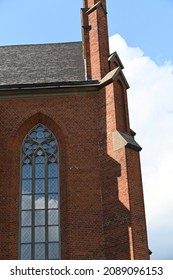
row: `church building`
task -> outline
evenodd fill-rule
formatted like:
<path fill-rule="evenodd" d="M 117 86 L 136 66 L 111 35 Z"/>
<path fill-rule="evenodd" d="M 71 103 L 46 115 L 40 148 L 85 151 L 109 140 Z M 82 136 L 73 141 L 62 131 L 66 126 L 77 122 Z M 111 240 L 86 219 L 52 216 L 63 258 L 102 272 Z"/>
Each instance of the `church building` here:
<path fill-rule="evenodd" d="M 127 98 L 128 83 L 123 73 L 123 65 L 117 53 L 109 54 L 106 0 L 85 0 L 81 10 L 82 22 L 82 42 L 9 46 L 0 46 L 0 226 L 0 260 L 34 259 L 75 260 L 79 259 L 132 260 L 145 260 L 149 258 L 139 153 L 141 148 L 135 140 L 135 132 L 130 128 Z"/>

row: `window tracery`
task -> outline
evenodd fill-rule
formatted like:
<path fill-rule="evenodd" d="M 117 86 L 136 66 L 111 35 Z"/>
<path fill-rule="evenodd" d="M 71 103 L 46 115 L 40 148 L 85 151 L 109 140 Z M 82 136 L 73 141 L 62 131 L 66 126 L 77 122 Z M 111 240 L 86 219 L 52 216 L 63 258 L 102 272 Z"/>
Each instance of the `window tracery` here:
<path fill-rule="evenodd" d="M 57 142 L 53 133 L 42 124 L 38 124 L 27 134 L 23 142 L 21 154 L 21 213 L 20 236 L 20 259 L 60 259 L 60 235 L 59 212 L 59 177 L 58 148 Z"/>

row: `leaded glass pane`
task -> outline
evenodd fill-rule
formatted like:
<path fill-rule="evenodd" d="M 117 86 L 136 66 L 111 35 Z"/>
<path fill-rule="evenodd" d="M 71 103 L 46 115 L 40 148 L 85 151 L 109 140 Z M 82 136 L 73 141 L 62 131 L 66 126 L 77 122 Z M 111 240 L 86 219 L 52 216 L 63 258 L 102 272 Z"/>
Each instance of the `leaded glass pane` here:
<path fill-rule="evenodd" d="M 33 151 L 32 152 L 31 146 L 27 149 L 26 150 L 25 152 L 28 156 L 31 155 Z"/>
<path fill-rule="evenodd" d="M 38 225 L 36 226 L 41 225 L 45 225 L 45 210 L 35 210 L 35 225 Z"/>
<path fill-rule="evenodd" d="M 48 207 L 49 209 L 54 208 L 58 208 L 58 195 L 56 194 L 49 194 L 48 197 Z"/>
<path fill-rule="evenodd" d="M 29 164 L 24 164 L 22 168 L 22 177 L 25 178 L 32 178 L 32 166 Z"/>
<path fill-rule="evenodd" d="M 58 179 L 48 179 L 48 192 L 51 193 L 57 193 L 58 191 Z"/>
<path fill-rule="evenodd" d="M 48 153 L 51 154 L 53 154 L 55 151 L 55 147 L 52 147 L 50 144 L 48 148 Z"/>
<path fill-rule="evenodd" d="M 45 191 L 45 179 L 35 179 L 35 193 L 44 193 Z"/>
<path fill-rule="evenodd" d="M 58 214 L 59 214 L 57 209 L 55 210 L 48 210 L 48 224 L 51 225 L 57 225 L 58 223 Z"/>
<path fill-rule="evenodd" d="M 49 137 L 51 134 L 49 131 L 45 131 L 44 134 L 45 138 Z"/>
<path fill-rule="evenodd" d="M 50 144 L 52 147 L 56 147 L 56 143 L 53 139 L 50 143 Z"/>
<path fill-rule="evenodd" d="M 45 157 L 43 156 L 36 156 L 35 161 L 35 163 L 45 163 Z"/>
<path fill-rule="evenodd" d="M 21 220 L 22 218 L 21 225 L 24 226 L 31 226 L 32 218 L 32 212 L 30 211 L 22 211 L 22 216 Z"/>
<path fill-rule="evenodd" d="M 28 148 L 30 146 L 30 142 L 28 142 L 26 141 L 23 147 Z"/>
<path fill-rule="evenodd" d="M 35 167 L 35 178 L 44 178 L 45 176 L 45 164 L 36 164 Z"/>
<path fill-rule="evenodd" d="M 35 259 L 38 260 L 44 260 L 45 258 L 45 243 L 41 243 L 43 244 L 36 244 L 34 245 L 35 251 Z"/>
<path fill-rule="evenodd" d="M 42 146 L 44 150 L 47 150 L 49 145 L 47 144 L 43 144 Z"/>
<path fill-rule="evenodd" d="M 22 195 L 22 209 L 27 209 L 25 210 L 29 209 L 27 210 L 32 209 L 32 196 L 30 195 Z"/>
<path fill-rule="evenodd" d="M 26 157 L 23 162 L 26 164 L 32 163 L 31 162 L 31 158 L 30 157 Z"/>
<path fill-rule="evenodd" d="M 59 259 L 59 243 L 49 243 L 48 245 L 48 249 L 49 259 L 52 260 L 50 259 L 54 260 Z"/>
<path fill-rule="evenodd" d="M 37 131 L 40 132 L 41 131 L 42 132 L 46 129 L 40 124 L 39 126 L 38 124 Z"/>
<path fill-rule="evenodd" d="M 31 227 L 23 227 L 25 228 L 21 228 L 21 242 L 24 243 L 31 243 Z"/>
<path fill-rule="evenodd" d="M 44 135 L 43 131 L 38 131 L 36 135 L 37 139 L 43 139 L 44 137 Z M 38 130 L 38 129 L 37 128 L 37 130 Z"/>
<path fill-rule="evenodd" d="M 30 135 L 33 139 L 34 138 L 36 137 L 36 132 L 34 131 L 35 132 L 31 132 Z"/>
<path fill-rule="evenodd" d="M 21 244 L 21 259 L 24 260 L 30 260 L 31 258 L 31 244 Z"/>
<path fill-rule="evenodd" d="M 48 241 L 50 242 L 54 242 L 59 241 L 59 226 L 49 226 L 48 229 Z"/>
<path fill-rule="evenodd" d="M 21 259 L 30 259 L 34 256 L 34 259 L 59 259 L 59 229 L 58 190 L 59 186 L 58 175 L 58 148 L 56 140 L 52 132 L 47 129 L 44 125 L 38 124 L 27 134 L 23 142 L 21 157 L 21 233 Z"/>
<path fill-rule="evenodd" d="M 38 150 L 37 150 L 36 154 L 39 156 L 43 155 L 43 151 L 44 150 L 40 149 Z"/>
<path fill-rule="evenodd" d="M 48 166 L 48 177 L 52 178 L 53 177 L 57 177 L 58 175 L 58 170 L 57 163 L 49 163 Z"/>
<path fill-rule="evenodd" d="M 49 158 L 49 160 L 52 164 L 53 163 L 57 162 L 57 159 L 55 155 L 51 155 Z"/>
<path fill-rule="evenodd" d="M 45 242 L 45 227 L 35 227 L 35 242 Z"/>
<path fill-rule="evenodd" d="M 35 195 L 35 209 L 45 209 L 45 195 L 41 194 L 39 195 Z"/>
<path fill-rule="evenodd" d="M 30 179 L 25 179 L 27 180 L 23 179 L 22 182 L 22 193 L 28 194 L 32 192 L 32 180 Z"/>

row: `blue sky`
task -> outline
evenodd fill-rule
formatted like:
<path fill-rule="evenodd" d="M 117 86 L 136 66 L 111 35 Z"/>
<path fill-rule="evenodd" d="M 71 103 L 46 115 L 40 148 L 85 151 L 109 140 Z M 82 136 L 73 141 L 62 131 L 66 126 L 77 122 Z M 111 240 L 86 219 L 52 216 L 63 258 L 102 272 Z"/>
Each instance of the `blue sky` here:
<path fill-rule="evenodd" d="M 149 247 L 153 252 L 152 259 L 173 259 L 173 242 L 172 238 L 173 226 L 173 222 L 171 223 L 173 215 L 173 201 L 172 178 L 173 170 L 172 166 L 173 150 L 173 129 L 171 129 L 173 122 L 173 40 L 172 32 L 173 20 L 173 0 L 107 0 L 107 4 L 109 24 L 110 43 L 111 51 L 117 50 L 125 67 L 124 72 L 131 87 L 128 91 L 131 126 L 137 133 L 136 139 L 143 148 L 141 155 L 146 211 L 149 243 Z M 58 0 L 0 0 L 0 46 L 7 45 L 50 43 L 58 42 L 77 41 L 81 40 L 80 11 L 83 0 L 68 0 L 64 1 Z"/>
<path fill-rule="evenodd" d="M 82 5 L 83 0 L 65 0 L 67 1 L 53 0 L 0 0 L 0 45 L 28 44 L 33 43 L 63 42 L 68 41 L 76 41 L 81 40 L 80 15 L 80 8 Z M 109 17 L 109 31 L 110 35 L 117 33 L 121 34 L 130 46 L 141 46 L 145 54 L 153 59 L 159 64 L 166 60 L 173 60 L 173 38 L 171 28 L 173 25 L 173 0 L 123 0 L 119 1 L 115 0 L 107 0 L 107 5 Z"/>

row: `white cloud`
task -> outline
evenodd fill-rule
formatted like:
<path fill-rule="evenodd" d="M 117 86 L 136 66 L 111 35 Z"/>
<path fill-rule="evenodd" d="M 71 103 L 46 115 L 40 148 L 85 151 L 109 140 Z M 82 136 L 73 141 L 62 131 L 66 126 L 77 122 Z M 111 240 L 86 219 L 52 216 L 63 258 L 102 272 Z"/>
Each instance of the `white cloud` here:
<path fill-rule="evenodd" d="M 110 37 L 110 52 L 117 51 L 125 67 L 124 72 L 127 79 L 131 87 L 128 91 L 129 108 L 130 114 L 131 128 L 137 132 L 136 139 L 143 148 L 141 155 L 143 179 L 147 220 L 148 225 L 149 245 L 153 253 L 153 259 L 168 259 L 173 258 L 173 243 L 172 239 L 173 223 L 171 223 L 173 215 L 173 189 L 172 185 L 173 179 L 173 166 L 172 162 L 173 158 L 173 65 L 169 62 L 165 62 L 163 66 L 159 66 L 153 61 L 149 57 L 145 56 L 140 48 L 135 48 L 129 47 L 125 41 L 119 34 Z"/>
<path fill-rule="evenodd" d="M 35 208 L 38 209 L 45 209 L 45 199 L 44 195 L 38 195 L 38 197 L 36 197 L 35 202 Z M 48 207 L 49 209 L 54 208 L 58 208 L 58 200 L 57 195 L 53 195 L 52 194 L 53 198 L 48 198 Z"/>

